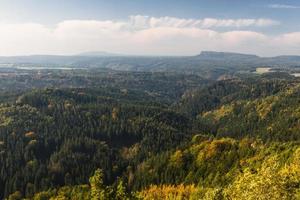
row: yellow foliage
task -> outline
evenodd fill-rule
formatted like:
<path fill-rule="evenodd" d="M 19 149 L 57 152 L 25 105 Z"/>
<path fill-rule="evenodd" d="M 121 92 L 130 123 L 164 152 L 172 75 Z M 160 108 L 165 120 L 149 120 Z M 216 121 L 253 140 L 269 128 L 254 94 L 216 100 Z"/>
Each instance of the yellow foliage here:
<path fill-rule="evenodd" d="M 22 199 L 22 195 L 21 192 L 17 191 L 13 193 L 14 194 L 9 195 L 8 200 L 18 200 Z"/>
<path fill-rule="evenodd" d="M 292 156 L 291 162 L 287 165 L 286 165 L 279 171 L 280 177 L 281 175 L 284 179 L 289 181 L 290 183 L 297 184 L 300 182 L 300 147 L 296 149 Z"/>
<path fill-rule="evenodd" d="M 37 166 L 37 160 L 31 160 L 27 162 L 26 166 L 32 168 L 36 166 Z"/>
<path fill-rule="evenodd" d="M 130 148 L 126 147 L 125 147 L 121 150 L 121 154 L 122 158 L 129 160 L 129 159 L 133 159 L 138 153 L 140 149 L 140 144 L 138 143 L 133 145 Z"/>
<path fill-rule="evenodd" d="M 259 115 L 261 119 L 265 119 L 265 118 L 268 114 L 269 113 L 271 112 L 274 106 L 279 100 L 279 96 L 270 96 L 266 98 L 264 98 L 264 99 L 257 102 L 256 106 L 256 110 Z"/>
<path fill-rule="evenodd" d="M 203 135 L 199 134 L 195 134 L 192 138 L 192 143 L 198 143 L 208 140 L 208 136 Z"/>
<path fill-rule="evenodd" d="M 138 197 L 144 200 L 182 200 L 191 199 L 191 197 L 197 193 L 199 189 L 193 185 L 188 185 L 186 186 L 182 184 L 177 186 L 169 185 L 164 185 L 160 186 L 154 185 L 150 186 L 148 189 L 144 190 L 138 194 Z"/>
<path fill-rule="evenodd" d="M 219 108 L 219 109 L 212 111 L 207 112 L 203 114 L 203 117 L 208 118 L 213 120 L 218 121 L 222 118 L 230 114 L 231 113 L 232 113 L 234 106 L 232 105 L 224 105 Z"/>
<path fill-rule="evenodd" d="M 211 159 L 211 158 L 215 157 L 228 148 L 230 148 L 235 142 L 233 139 L 225 138 L 217 140 L 209 141 L 208 141 L 202 144 L 205 144 L 199 153 L 197 157 L 197 162 L 200 163 L 205 160 Z"/>
<path fill-rule="evenodd" d="M 52 192 L 47 192 L 43 191 L 45 192 L 41 192 L 34 195 L 33 200 L 41 200 L 50 199 L 53 194 L 50 193 Z"/>
<path fill-rule="evenodd" d="M 72 102 L 68 101 L 65 101 L 64 104 L 64 108 L 67 109 L 71 108 L 72 106 Z"/>
<path fill-rule="evenodd" d="M 37 144 L 37 140 L 34 139 L 32 140 L 27 144 L 30 146 L 35 146 L 33 145 Z"/>
<path fill-rule="evenodd" d="M 182 184 L 178 185 L 161 185 L 159 186 L 155 185 L 151 185 L 149 188 L 142 191 L 137 194 L 138 199 L 149 200 L 201 200 L 218 200 L 222 199 L 222 190 L 218 188 L 207 188 L 197 187 L 194 185 L 185 185 Z"/>
<path fill-rule="evenodd" d="M 0 127 L 2 126 L 6 126 L 10 124 L 13 120 L 11 117 L 7 117 L 6 114 L 9 110 L 9 108 L 2 107 L 4 108 L 0 108 Z"/>
<path fill-rule="evenodd" d="M 175 167 L 180 168 L 183 166 L 184 162 L 183 158 L 183 154 L 181 150 L 177 150 L 172 156 L 171 154 L 170 161 L 170 165 Z"/>
<path fill-rule="evenodd" d="M 295 195 L 297 191 L 292 187 L 295 182 L 290 178 L 291 174 L 290 168 L 292 165 L 281 170 L 278 159 L 275 157 L 271 157 L 265 161 L 260 169 L 256 170 L 246 169 L 229 187 L 225 189 L 224 193 L 227 198 L 233 200 L 255 200 L 259 199 L 264 200 L 275 200 L 280 199 L 285 200 L 295 199 Z M 300 171 L 298 166 L 295 172 L 297 173 L 292 173 L 299 183 L 300 178 L 299 173 Z"/>

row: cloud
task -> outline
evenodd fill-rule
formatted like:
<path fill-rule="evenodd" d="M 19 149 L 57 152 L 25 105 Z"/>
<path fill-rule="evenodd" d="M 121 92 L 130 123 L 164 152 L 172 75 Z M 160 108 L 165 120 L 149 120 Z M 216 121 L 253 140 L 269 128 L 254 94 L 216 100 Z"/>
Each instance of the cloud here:
<path fill-rule="evenodd" d="M 136 32 L 132 37 L 132 40 L 136 47 L 142 51 L 147 54 L 178 55 L 193 55 L 198 53 L 203 50 L 212 50 L 233 51 L 240 52 L 238 51 L 252 50 L 256 49 L 256 48 L 259 43 L 263 43 L 267 40 L 266 36 L 260 33 L 249 31 L 237 31 L 219 32 L 212 30 L 206 29 L 190 28 L 157 27 L 159 28 L 152 28 Z"/>
<path fill-rule="evenodd" d="M 140 16 L 134 16 L 125 21 L 102 20 L 69 20 L 63 21 L 53 26 L 47 26 L 42 24 L 32 23 L 14 24 L 0 23 L 0 55 L 53 54 L 74 54 L 86 51 L 106 51 L 126 54 L 145 55 L 193 55 L 198 53 L 203 50 L 231 51 L 246 53 L 253 53 L 261 55 L 288 54 L 299 54 L 300 50 L 300 32 L 288 33 L 272 36 L 259 32 L 248 30 L 242 30 L 238 27 L 261 26 L 265 26 L 271 22 L 259 19 L 251 20 L 242 19 L 238 20 L 204 19 L 198 20 L 164 17 L 160 18 Z M 229 27 L 230 30 L 222 31 L 215 29 L 217 27 Z"/>
<path fill-rule="evenodd" d="M 279 9 L 300 9 L 300 6 L 291 5 L 283 4 L 272 4 L 267 6 L 270 8 Z"/>
<path fill-rule="evenodd" d="M 140 29 L 147 28 L 162 27 L 166 27 L 189 28 L 207 28 L 230 27 L 247 27 L 254 26 L 258 27 L 278 25 L 281 23 L 274 20 L 260 18 L 262 19 L 217 19 L 213 18 L 195 19 L 183 19 L 179 18 L 169 17 L 168 16 L 159 18 L 146 16 L 137 15 L 130 17 L 130 26 Z"/>

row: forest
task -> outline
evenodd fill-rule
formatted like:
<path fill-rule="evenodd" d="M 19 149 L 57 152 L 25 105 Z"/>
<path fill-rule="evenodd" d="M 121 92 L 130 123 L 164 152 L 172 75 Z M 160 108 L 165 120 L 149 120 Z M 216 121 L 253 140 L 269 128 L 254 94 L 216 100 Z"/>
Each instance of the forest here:
<path fill-rule="evenodd" d="M 300 199 L 300 79 L 283 72 L 259 74 L 241 72 L 233 73 L 214 67 L 202 69 L 205 76 L 200 73 L 183 73 L 179 71 L 126 71 L 103 68 L 66 70 L 60 69 L 25 70 L 21 69 L 16 70 L 1 69 L 0 116 L 0 199 L 16 200 L 23 199 L 33 200 L 60 199 L 70 200 L 143 199 L 147 200 L 172 199 L 180 200 L 191 199 L 223 200 L 248 199 Z"/>
<path fill-rule="evenodd" d="M 0 0 L 0 200 L 300 200 L 300 0 Z"/>

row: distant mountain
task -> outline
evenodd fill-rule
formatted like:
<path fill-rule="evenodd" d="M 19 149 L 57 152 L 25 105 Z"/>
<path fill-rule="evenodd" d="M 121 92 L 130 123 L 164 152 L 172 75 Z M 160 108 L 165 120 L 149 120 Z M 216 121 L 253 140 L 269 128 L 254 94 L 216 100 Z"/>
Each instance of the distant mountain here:
<path fill-rule="evenodd" d="M 77 56 L 81 56 L 96 57 L 105 57 L 120 56 L 125 56 L 121 54 L 112 53 L 103 51 L 92 51 L 90 52 L 84 52 L 77 55 Z"/>
<path fill-rule="evenodd" d="M 300 62 L 300 56 L 293 56 L 288 55 L 284 56 L 277 56 L 270 59 L 274 59 L 284 61 L 289 61 Z"/>
<path fill-rule="evenodd" d="M 299 65 L 300 61 L 300 56 L 290 55 L 279 56 L 271 57 L 261 57 L 256 55 L 226 52 L 205 51 L 203 51 L 198 55 L 194 57 L 201 60 L 219 61 L 230 62 L 234 62 L 232 63 L 238 62 L 256 64 L 268 65 L 272 66 L 277 65 Z"/>
<path fill-rule="evenodd" d="M 259 59 L 260 57 L 255 55 L 245 54 L 238 53 L 222 52 L 206 51 L 204 51 L 196 57 L 203 59 L 228 59 L 232 60 L 241 59 Z"/>
<path fill-rule="evenodd" d="M 291 70 L 293 67 L 297 72 L 300 67 L 300 56 L 288 56 L 266 57 L 260 57 L 256 55 L 222 52 L 204 51 L 200 54 L 195 56 L 168 57 L 159 56 L 134 56 L 114 54 L 105 52 L 86 52 L 78 55 L 68 56 L 46 55 L 20 56 L 8 57 L 0 57 L 0 64 L 10 64 L 14 66 L 17 66 L 21 64 L 29 65 L 31 67 L 48 65 L 52 67 L 59 66 L 78 68 L 105 68 L 114 70 L 127 71 L 160 72 L 166 72 L 192 74 L 197 74 L 205 78 L 217 79 L 224 75 L 232 75 L 236 73 L 253 71 L 258 67 L 267 66 L 271 68 L 278 68 L 284 71 Z"/>
<path fill-rule="evenodd" d="M 18 64 L 22 63 L 43 64 L 47 63 L 50 64 L 60 64 L 64 65 L 69 64 L 73 65 L 86 63 L 87 65 L 91 64 L 96 65 L 100 63 L 117 63 L 120 65 L 126 64 L 127 65 L 135 65 L 143 68 L 147 63 L 147 66 L 153 64 L 160 69 L 160 65 L 171 65 L 175 67 L 182 64 L 187 65 L 191 62 L 198 65 L 205 65 L 209 64 L 227 66 L 227 64 L 240 65 L 246 66 L 267 65 L 272 66 L 285 65 L 289 66 L 294 65 L 300 66 L 300 56 L 288 56 L 264 57 L 260 57 L 256 55 L 236 53 L 225 52 L 203 51 L 199 55 L 193 56 L 172 57 L 156 56 L 131 56 L 122 54 L 118 54 L 101 51 L 94 51 L 90 52 L 85 52 L 75 55 L 68 56 L 54 55 L 40 55 L 22 56 L 0 57 L 0 63 L 13 63 Z"/>

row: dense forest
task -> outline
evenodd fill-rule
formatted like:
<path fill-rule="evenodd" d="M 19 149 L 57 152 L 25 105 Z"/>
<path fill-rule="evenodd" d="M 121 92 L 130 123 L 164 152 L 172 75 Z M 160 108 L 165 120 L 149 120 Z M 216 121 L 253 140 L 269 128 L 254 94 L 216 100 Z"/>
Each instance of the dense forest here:
<path fill-rule="evenodd" d="M 13 71 L 3 68 L 1 73 L 0 112 L 0 198 L 9 200 L 26 199 L 42 200 L 47 199 L 150 199 L 300 199 L 300 79 L 283 72 L 273 72 L 260 75 L 252 73 L 229 74 L 217 68 L 205 69 L 207 74 L 215 74 L 209 77 L 196 74 L 176 72 L 120 71 L 99 68 L 86 70 L 82 69 L 64 70 L 60 69 L 22 70 Z"/>

